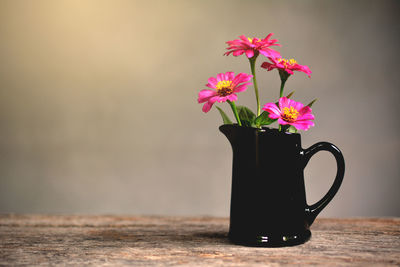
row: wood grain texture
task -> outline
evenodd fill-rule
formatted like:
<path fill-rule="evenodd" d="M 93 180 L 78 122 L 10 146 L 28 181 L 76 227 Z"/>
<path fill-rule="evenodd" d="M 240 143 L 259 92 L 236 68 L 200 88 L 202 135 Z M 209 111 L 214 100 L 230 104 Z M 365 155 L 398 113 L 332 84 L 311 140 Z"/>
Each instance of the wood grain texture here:
<path fill-rule="evenodd" d="M 299 246 L 283 248 L 256 248 L 233 245 L 227 240 L 228 219 L 208 217 L 195 218 L 189 217 L 132 217 L 110 216 L 51 216 L 29 215 L 0 215 L 0 265 L 72 265 L 76 266 L 87 265 L 95 265 L 174 266 L 178 265 L 191 266 L 272 266 L 286 265 L 361 266 L 400 266 L 400 219 L 317 219 L 311 228 L 313 236 L 309 242 Z"/>

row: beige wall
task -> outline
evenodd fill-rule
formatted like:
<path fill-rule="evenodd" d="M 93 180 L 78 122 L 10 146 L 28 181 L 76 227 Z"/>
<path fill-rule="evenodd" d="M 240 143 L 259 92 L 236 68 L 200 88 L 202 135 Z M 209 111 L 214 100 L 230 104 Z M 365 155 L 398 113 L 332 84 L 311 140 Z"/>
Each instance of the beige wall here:
<path fill-rule="evenodd" d="M 231 163 L 231 150 L 225 138 L 218 130 L 221 121 L 215 109 L 204 115 L 196 101 L 198 91 L 203 89 L 208 77 L 224 71 L 250 72 L 245 57 L 223 57 L 225 42 L 243 34 L 262 37 L 273 31 L 283 47 L 278 50 L 286 57 L 293 57 L 313 70 L 312 79 L 299 72 L 287 82 L 287 90 L 296 90 L 296 99 L 306 102 L 317 96 L 318 100 L 313 109 L 316 116 L 316 126 L 303 134 L 303 147 L 307 147 L 318 141 L 330 141 L 340 147 L 345 156 L 347 167 L 343 185 L 337 196 L 324 212 L 322 216 L 400 216 L 399 137 L 399 18 L 399 1 L 391 1 L 110 1 L 28 1 L 0 0 L 0 212 L 80 213 L 210 215 L 227 216 L 229 212 Z M 306 172 L 307 195 L 310 203 L 319 199 L 328 189 L 333 179 L 335 165 L 331 156 L 323 152 L 311 160 Z M 257 69 L 263 103 L 276 100 L 279 82 L 278 74 Z M 255 107 L 252 89 L 240 94 L 239 103 Z"/>

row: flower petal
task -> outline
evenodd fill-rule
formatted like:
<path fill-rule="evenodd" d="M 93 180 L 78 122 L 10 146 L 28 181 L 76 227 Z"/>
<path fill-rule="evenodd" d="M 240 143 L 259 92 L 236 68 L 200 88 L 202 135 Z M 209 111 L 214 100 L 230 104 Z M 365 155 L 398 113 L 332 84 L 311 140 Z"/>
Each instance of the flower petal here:
<path fill-rule="evenodd" d="M 309 128 L 314 126 L 315 125 L 314 122 L 310 121 L 297 121 L 290 124 L 295 127 L 295 128 L 299 130 L 303 130 L 307 131 Z"/>
<path fill-rule="evenodd" d="M 289 123 L 285 121 L 281 118 L 278 118 L 278 123 L 282 125 L 286 125 L 289 124 Z"/>
<path fill-rule="evenodd" d="M 263 107 L 262 109 L 270 113 L 269 116 L 270 118 L 275 119 L 279 118 L 281 116 L 281 112 L 278 107 L 277 107 L 275 103 L 266 103 Z"/>
<path fill-rule="evenodd" d="M 217 93 L 217 92 L 212 90 L 204 89 L 205 90 L 201 90 L 198 95 L 198 103 L 202 103 L 207 101 L 212 97 L 218 94 Z"/>
<path fill-rule="evenodd" d="M 311 78 L 310 74 L 313 72 L 308 68 L 310 67 L 303 65 L 301 67 L 301 71 L 307 74 L 309 78 L 310 77 Z"/>
<path fill-rule="evenodd" d="M 236 101 L 237 101 L 238 98 L 236 94 L 231 94 L 227 96 L 227 99 L 233 102 Z"/>
<path fill-rule="evenodd" d="M 248 58 L 252 58 L 254 55 L 254 51 L 251 49 L 249 49 L 245 51 L 246 55 Z"/>
<path fill-rule="evenodd" d="M 302 116 L 308 113 L 311 113 L 312 111 L 312 109 L 311 108 L 307 106 L 304 106 L 300 109 L 298 109 L 300 117 L 301 116 Z"/>
<path fill-rule="evenodd" d="M 269 39 L 274 33 L 270 33 L 262 40 L 264 41 L 268 41 Z"/>
<path fill-rule="evenodd" d="M 297 119 L 297 121 L 314 120 L 315 119 L 314 115 L 310 113 L 306 113 L 308 114 L 300 115 Z"/>
<path fill-rule="evenodd" d="M 202 109 L 203 111 L 203 112 L 207 113 L 212 107 L 215 102 L 217 101 L 218 97 L 219 96 L 216 96 L 212 97 L 204 104 Z"/>
<path fill-rule="evenodd" d="M 279 107 L 281 110 L 286 107 L 290 107 L 290 99 L 289 99 L 285 97 L 281 97 L 279 100 Z"/>
<path fill-rule="evenodd" d="M 216 88 L 216 86 L 218 82 L 216 78 L 215 77 L 211 77 L 208 79 L 208 83 L 209 84 L 205 85 L 211 88 Z"/>
<path fill-rule="evenodd" d="M 268 117 L 272 119 L 276 119 L 280 118 L 280 115 L 278 115 L 274 113 L 270 113 L 269 112 Z"/>
<path fill-rule="evenodd" d="M 248 39 L 245 35 L 240 35 L 239 38 L 245 43 L 250 43 Z"/>
<path fill-rule="evenodd" d="M 226 80 L 232 81 L 233 80 L 235 76 L 234 72 L 226 72 L 225 74 Z"/>
<path fill-rule="evenodd" d="M 279 52 L 269 48 L 264 48 L 259 50 L 260 54 L 261 54 L 267 57 L 280 57 L 280 53 Z"/>
<path fill-rule="evenodd" d="M 252 84 L 250 83 L 245 83 L 243 84 L 242 84 L 238 86 L 235 87 L 233 91 L 234 92 L 241 92 L 246 90 L 248 85 Z"/>
<path fill-rule="evenodd" d="M 217 74 L 217 81 L 219 82 L 225 80 L 224 78 L 225 74 L 224 73 L 221 73 Z"/>
<path fill-rule="evenodd" d="M 235 78 L 232 81 L 232 82 L 234 86 L 244 82 L 250 81 L 249 80 L 254 76 L 250 75 L 249 75 L 245 73 L 240 73 L 238 74 L 237 74 Z"/>
<path fill-rule="evenodd" d="M 246 51 L 242 50 L 236 50 L 234 51 L 233 52 L 233 56 L 239 56 L 241 55 Z"/>
<path fill-rule="evenodd" d="M 290 74 L 292 75 L 295 73 L 293 71 L 288 68 L 285 68 L 285 71 Z"/>
<path fill-rule="evenodd" d="M 272 64 L 268 62 L 263 62 L 261 66 L 263 68 L 270 70 L 269 68 L 273 65 L 274 64 Z"/>
<path fill-rule="evenodd" d="M 297 111 L 299 111 L 300 114 L 305 114 L 300 112 L 303 108 L 304 106 L 305 105 L 300 102 L 297 102 L 293 100 L 291 100 L 290 105 L 294 107 Z"/>

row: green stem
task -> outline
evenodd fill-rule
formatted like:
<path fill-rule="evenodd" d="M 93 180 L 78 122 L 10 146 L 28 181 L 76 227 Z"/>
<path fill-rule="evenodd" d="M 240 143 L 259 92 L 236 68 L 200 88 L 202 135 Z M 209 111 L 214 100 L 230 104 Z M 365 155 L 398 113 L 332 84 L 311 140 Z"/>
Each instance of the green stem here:
<path fill-rule="evenodd" d="M 279 74 L 281 79 L 280 96 L 280 98 L 283 97 L 283 93 L 285 84 L 290 75 L 286 71 L 282 70 L 279 70 Z M 279 130 L 280 132 L 284 132 L 289 128 L 285 126 L 279 125 Z"/>
<path fill-rule="evenodd" d="M 287 80 L 281 79 L 280 95 L 280 98 L 283 97 L 283 92 L 286 81 Z"/>
<path fill-rule="evenodd" d="M 257 117 L 260 116 L 261 107 L 260 105 L 258 89 L 256 77 L 255 68 L 255 64 L 257 57 L 255 54 L 252 58 L 249 58 L 249 59 L 251 70 L 253 77 L 253 83 L 256 97 L 257 105 Z"/>
<path fill-rule="evenodd" d="M 281 80 L 280 94 L 280 98 L 283 97 L 283 93 L 285 84 L 287 80 L 290 76 L 291 75 L 286 72 L 286 71 L 279 69 L 279 73 Z"/>
<path fill-rule="evenodd" d="M 290 125 L 279 125 L 279 131 L 284 132 L 285 132 L 289 129 Z"/>
<path fill-rule="evenodd" d="M 238 113 L 235 103 L 236 102 L 233 102 L 229 100 L 227 100 L 227 101 L 230 105 L 234 114 L 235 117 L 237 121 L 239 126 L 242 126 Z"/>

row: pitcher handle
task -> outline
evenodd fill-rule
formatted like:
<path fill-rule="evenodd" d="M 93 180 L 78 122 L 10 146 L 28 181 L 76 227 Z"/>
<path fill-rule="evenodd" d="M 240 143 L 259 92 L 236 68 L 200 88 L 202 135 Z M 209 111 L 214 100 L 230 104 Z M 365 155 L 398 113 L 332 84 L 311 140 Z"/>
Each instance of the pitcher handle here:
<path fill-rule="evenodd" d="M 322 211 L 333 198 L 337 192 L 340 187 L 344 177 L 345 165 L 343 156 L 340 150 L 334 145 L 330 143 L 326 142 L 320 142 L 313 145 L 307 149 L 303 150 L 304 162 L 304 169 L 313 155 L 319 151 L 328 151 L 332 153 L 336 160 L 337 164 L 337 170 L 336 177 L 333 184 L 329 190 L 321 200 L 312 205 L 306 204 L 306 215 L 309 226 L 313 223 L 318 214 Z"/>

